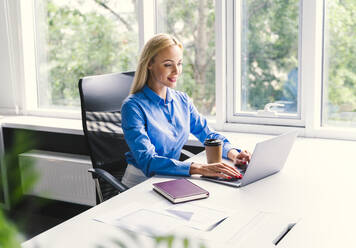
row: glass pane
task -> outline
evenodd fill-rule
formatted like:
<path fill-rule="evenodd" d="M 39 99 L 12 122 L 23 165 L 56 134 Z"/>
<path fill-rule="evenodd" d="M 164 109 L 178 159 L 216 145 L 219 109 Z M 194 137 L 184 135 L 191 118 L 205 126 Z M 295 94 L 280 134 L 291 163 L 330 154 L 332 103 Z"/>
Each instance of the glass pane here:
<path fill-rule="evenodd" d="M 327 0 L 326 2 L 324 45 L 324 85 L 323 108 L 323 125 L 351 127 L 356 127 L 356 37 L 356 1 L 352 0 Z"/>
<path fill-rule="evenodd" d="M 136 10 L 137 6 L 136 1 L 116 0 L 87 1 L 81 0 L 41 0 L 36 2 L 36 53 L 39 107 L 52 108 L 78 108 L 80 104 L 78 89 L 78 80 L 84 76 L 124 71 L 135 70 L 138 52 L 138 28 Z"/>
<path fill-rule="evenodd" d="M 288 1 L 282 0 L 242 0 L 241 59 L 241 90 L 241 106 L 238 111 L 254 112 L 264 108 L 266 104 L 273 103 L 271 110 L 288 113 L 298 113 L 298 44 L 299 10 L 299 0 L 292 0 Z"/>
<path fill-rule="evenodd" d="M 183 44 L 184 48 L 183 71 L 182 75 L 176 89 L 186 92 L 194 101 L 194 103 L 200 113 L 209 116 L 215 115 L 215 34 L 214 25 L 215 19 L 214 0 L 157 0 L 158 18 L 157 22 L 158 26 L 158 32 L 165 32 L 173 35 L 179 39 Z"/>

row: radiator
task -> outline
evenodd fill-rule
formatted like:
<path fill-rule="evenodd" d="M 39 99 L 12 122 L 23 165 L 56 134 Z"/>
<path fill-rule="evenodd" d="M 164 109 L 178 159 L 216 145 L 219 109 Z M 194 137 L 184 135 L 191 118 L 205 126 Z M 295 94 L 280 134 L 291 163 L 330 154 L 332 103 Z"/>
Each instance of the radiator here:
<path fill-rule="evenodd" d="M 88 156 L 55 152 L 36 150 L 32 150 L 25 153 L 19 154 L 19 163 L 21 178 L 24 194 L 43 197 L 49 199 L 58 200 L 92 206 L 96 205 L 96 198 L 95 183 L 87 169 L 92 167 L 91 161 Z M 26 171 L 29 167 L 33 167 L 33 171 L 37 174 L 37 179 L 34 187 L 30 190 L 24 189 L 26 175 Z"/>

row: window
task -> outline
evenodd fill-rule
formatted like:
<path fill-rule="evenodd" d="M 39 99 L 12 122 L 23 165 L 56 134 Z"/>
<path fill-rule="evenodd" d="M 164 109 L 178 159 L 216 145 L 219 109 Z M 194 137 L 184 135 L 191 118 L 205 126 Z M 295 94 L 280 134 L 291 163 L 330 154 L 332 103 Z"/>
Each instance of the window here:
<path fill-rule="evenodd" d="M 35 25 L 37 84 L 38 108 L 79 109 L 80 103 L 78 91 L 78 79 L 84 76 L 122 71 L 135 70 L 138 51 L 138 28 L 136 12 L 136 1 L 111 1 L 97 0 L 93 1 L 73 0 L 40 0 L 35 2 Z"/>
<path fill-rule="evenodd" d="M 214 28 L 215 22 L 215 0 L 209 0 L 189 1 L 183 0 L 157 0 L 157 31 L 170 33 L 177 37 L 183 44 L 184 48 L 183 69 L 183 73 L 176 89 L 186 92 L 193 100 L 199 112 L 207 116 L 215 116 L 215 105 L 215 32 Z"/>
<path fill-rule="evenodd" d="M 356 127 L 356 42 L 355 44 L 356 36 L 356 2 L 351 0 L 347 1 L 333 0 L 325 0 L 324 35 L 324 70 L 323 81 L 324 85 L 323 96 L 323 119 L 322 117 L 323 126 L 346 127 Z"/>
<path fill-rule="evenodd" d="M 84 76 L 121 71 L 135 70 L 140 49 L 153 33 L 167 32 L 177 37 L 184 45 L 183 73 L 176 88 L 185 92 L 192 98 L 197 109 L 215 123 L 218 129 L 250 132 L 279 133 L 295 127 L 302 128 L 306 135 L 324 137 L 349 138 L 356 139 L 354 132 L 344 127 L 356 127 L 356 48 L 355 37 L 356 17 L 356 2 L 352 0 L 329 0 L 319 1 L 297 0 L 156 0 L 90 0 L 30 0 L 21 2 L 21 16 L 27 16 L 27 21 L 22 21 L 23 36 L 24 78 L 31 83 L 25 82 L 26 104 L 29 99 L 36 99 L 29 105 L 35 115 L 43 109 L 73 111 L 79 116 L 78 79 Z M 31 30 L 26 25 L 33 22 L 33 16 L 35 20 Z"/>
<path fill-rule="evenodd" d="M 281 119 L 301 119 L 300 105 L 299 67 L 299 12 L 299 0 L 284 1 L 264 0 L 243 0 L 234 2 L 235 17 L 234 24 L 234 49 L 233 81 L 228 92 L 228 108 L 229 120 L 235 122 L 282 124 Z"/>

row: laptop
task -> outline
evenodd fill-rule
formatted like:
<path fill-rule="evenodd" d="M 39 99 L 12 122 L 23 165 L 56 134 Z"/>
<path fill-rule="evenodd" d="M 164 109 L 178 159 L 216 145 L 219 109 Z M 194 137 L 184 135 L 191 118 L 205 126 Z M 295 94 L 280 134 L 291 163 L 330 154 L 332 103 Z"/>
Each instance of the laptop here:
<path fill-rule="evenodd" d="M 235 187 L 241 187 L 249 184 L 274 174 L 280 171 L 283 167 L 285 163 L 297 136 L 297 132 L 293 131 L 258 143 L 256 145 L 250 161 L 245 171 L 240 171 L 243 176 L 243 179 L 226 179 L 213 177 L 209 177 L 201 176 L 202 179 L 224 184 Z M 232 165 L 231 160 L 228 164 Z"/>

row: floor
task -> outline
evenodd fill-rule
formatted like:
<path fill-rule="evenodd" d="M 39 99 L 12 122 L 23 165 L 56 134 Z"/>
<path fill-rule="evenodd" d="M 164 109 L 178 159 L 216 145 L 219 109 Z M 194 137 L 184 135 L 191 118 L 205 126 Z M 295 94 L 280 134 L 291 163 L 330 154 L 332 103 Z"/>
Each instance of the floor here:
<path fill-rule="evenodd" d="M 65 221 L 79 214 L 84 211 L 88 210 L 91 207 L 82 205 L 69 203 L 58 201 L 44 199 L 36 197 L 26 196 L 23 201 L 9 211 L 6 212 L 6 214 L 10 220 L 14 223 L 25 240 L 31 239 L 33 237 Z"/>

